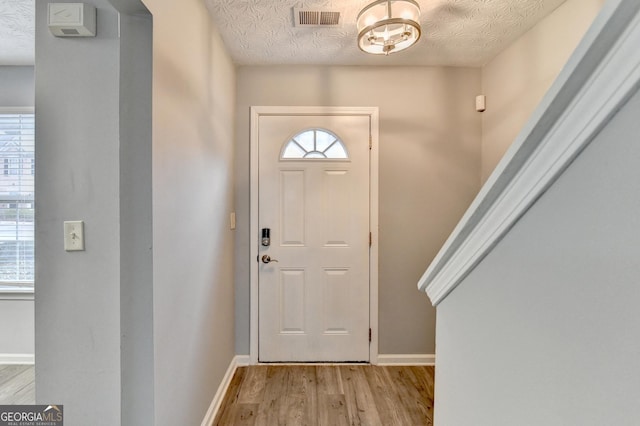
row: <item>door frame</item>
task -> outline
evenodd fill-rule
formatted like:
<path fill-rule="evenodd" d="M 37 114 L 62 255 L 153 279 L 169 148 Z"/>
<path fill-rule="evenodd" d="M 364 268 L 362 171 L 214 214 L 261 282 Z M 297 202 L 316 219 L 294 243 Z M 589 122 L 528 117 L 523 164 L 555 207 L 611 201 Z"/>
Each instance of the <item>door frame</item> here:
<path fill-rule="evenodd" d="M 370 184 L 370 193 L 369 202 L 371 239 L 369 269 L 369 310 L 371 334 L 371 339 L 369 351 L 369 362 L 377 365 L 378 353 L 378 243 L 379 227 L 378 216 L 379 194 L 379 112 L 378 107 L 321 107 L 277 106 L 251 106 L 250 111 L 250 255 L 249 259 L 250 271 L 250 364 L 258 364 L 259 301 L 258 282 L 259 265 L 257 261 L 259 244 L 258 199 L 259 181 L 258 177 L 259 117 L 264 116 L 303 116 L 316 115 L 339 116 L 367 116 L 370 120 L 370 129 L 371 141 L 369 174 Z"/>

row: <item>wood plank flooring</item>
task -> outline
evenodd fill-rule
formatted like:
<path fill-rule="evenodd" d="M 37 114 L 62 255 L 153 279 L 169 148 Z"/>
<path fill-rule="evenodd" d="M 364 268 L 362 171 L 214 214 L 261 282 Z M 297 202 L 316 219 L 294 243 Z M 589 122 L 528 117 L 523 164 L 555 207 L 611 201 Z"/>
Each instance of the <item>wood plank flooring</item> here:
<path fill-rule="evenodd" d="M 35 369 L 33 365 L 0 365 L 0 405 L 27 405 L 35 403 Z"/>
<path fill-rule="evenodd" d="M 286 425 L 304 425 L 315 426 L 336 425 L 425 426 L 433 424 L 434 367 L 416 366 L 326 365 L 296 365 L 290 366 L 260 365 L 238 368 L 233 378 L 214 422 L 214 426 L 241 425 L 267 426 Z"/>

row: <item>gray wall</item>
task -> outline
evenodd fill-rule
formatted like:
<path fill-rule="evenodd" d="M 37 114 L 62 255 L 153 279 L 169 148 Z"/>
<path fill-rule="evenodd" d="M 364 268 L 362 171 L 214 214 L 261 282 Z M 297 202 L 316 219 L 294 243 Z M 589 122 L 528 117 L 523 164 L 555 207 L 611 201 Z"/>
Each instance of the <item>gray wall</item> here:
<path fill-rule="evenodd" d="M 118 17 L 117 11 L 105 0 L 93 0 L 98 9 L 97 38 L 53 38 L 46 26 L 47 2 L 36 2 L 36 199 L 38 207 L 36 213 L 36 398 L 39 404 L 56 403 L 65 404 L 65 421 L 70 424 L 115 425 L 153 424 L 153 390 L 151 386 L 153 366 L 151 323 L 151 242 L 150 133 L 151 23 L 149 17 Z M 62 241 L 63 220 L 85 220 L 86 252 L 64 252 Z"/>
<path fill-rule="evenodd" d="M 16 354 L 27 355 L 34 355 L 34 300 L 3 300 L 0 295 L 0 360 L 4 354 L 14 355 Z"/>
<path fill-rule="evenodd" d="M 233 272 L 234 233 L 229 226 L 229 215 L 233 208 L 234 169 L 235 69 L 202 1 L 145 0 L 154 18 L 153 81 L 153 206 L 154 283 L 155 417 L 157 425 L 197 425 L 202 421 L 234 355 L 234 279 Z"/>
<path fill-rule="evenodd" d="M 478 191 L 480 170 L 480 115 L 474 111 L 474 99 L 480 89 L 480 69 L 422 67 L 239 67 L 238 72 L 237 94 L 236 201 L 238 217 L 238 233 L 236 241 L 236 352 L 244 355 L 249 353 L 249 165 L 249 106 L 316 106 L 378 106 L 380 113 L 380 183 L 379 352 L 385 354 L 433 354 L 435 350 L 435 312 L 426 298 L 419 294 L 415 284 Z"/>
<path fill-rule="evenodd" d="M 68 39 L 54 38 L 47 29 L 47 2 L 36 2 L 36 108 L 38 115 L 36 122 L 36 199 L 38 207 L 36 213 L 36 397 L 38 404 L 55 403 L 65 405 L 65 421 L 70 424 L 114 425 L 120 423 L 120 286 L 119 149 L 119 45 L 117 12 L 104 0 L 93 0 L 99 8 L 97 23 L 99 29 L 97 38 Z M 64 220 L 85 220 L 86 252 L 64 252 L 62 241 L 62 224 Z"/>
<path fill-rule="evenodd" d="M 34 93 L 35 89 L 34 76 L 34 67 L 30 66 L 0 66 L 0 107 L 18 106 L 19 107 L 34 107 Z"/>
<path fill-rule="evenodd" d="M 200 424 L 234 355 L 233 312 L 233 233 L 229 229 L 228 217 L 233 208 L 233 143 L 235 71 L 201 1 L 180 2 L 147 0 L 153 16 L 153 44 L 150 16 L 119 16 L 110 4 L 138 13 L 139 2 L 95 0 L 98 10 L 98 37 L 83 39 L 54 39 L 46 28 L 46 2 L 37 2 L 36 63 L 37 152 L 36 189 L 38 201 L 36 247 L 38 253 L 36 269 L 36 382 L 38 403 L 56 402 L 64 404 L 67 423 L 97 425 Z M 85 220 L 86 252 L 65 253 L 62 246 L 62 220 Z M 183 30 L 176 34 L 175 27 L 181 21 Z"/>
<path fill-rule="evenodd" d="M 121 424 L 138 426 L 154 424 L 154 391 L 153 299 L 152 184 L 152 22 L 150 14 L 140 14 L 134 16 L 121 14 L 119 27 L 120 35 L 120 154 L 120 279 L 121 375 Z"/>
<path fill-rule="evenodd" d="M 482 115 L 482 183 L 486 181 L 508 148 L 512 143 L 559 73 L 606 0 L 568 0 L 505 49 L 482 68 L 482 91 L 487 97 L 487 109 Z"/>
<path fill-rule="evenodd" d="M 570 167 L 467 278 L 438 307 L 437 339 L 436 424 L 451 426 L 553 425 L 637 425 L 640 418 L 640 314 L 638 309 L 640 265 L 638 261 L 640 242 L 640 180 L 638 135 L 640 131 L 640 94 L 636 94 Z"/>

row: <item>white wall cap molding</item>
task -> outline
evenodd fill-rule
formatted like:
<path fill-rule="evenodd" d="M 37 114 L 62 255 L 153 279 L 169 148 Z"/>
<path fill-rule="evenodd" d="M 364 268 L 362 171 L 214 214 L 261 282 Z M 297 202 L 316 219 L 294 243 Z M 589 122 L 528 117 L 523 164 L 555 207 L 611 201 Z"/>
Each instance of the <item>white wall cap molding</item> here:
<path fill-rule="evenodd" d="M 640 55 L 636 52 L 640 42 L 640 3 L 636 0 L 614 0 L 606 4 L 535 111 L 424 274 L 418 284 L 419 289 L 427 292 L 434 306 L 439 304 L 493 248 L 519 219 L 553 183 L 610 120 L 620 108 L 640 87 Z"/>

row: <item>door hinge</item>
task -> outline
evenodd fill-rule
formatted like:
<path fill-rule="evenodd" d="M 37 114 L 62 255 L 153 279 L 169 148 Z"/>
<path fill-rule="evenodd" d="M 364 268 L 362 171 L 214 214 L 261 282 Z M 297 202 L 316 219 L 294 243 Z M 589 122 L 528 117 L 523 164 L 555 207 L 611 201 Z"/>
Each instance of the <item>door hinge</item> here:
<path fill-rule="evenodd" d="M 370 134 L 369 139 L 369 148 L 371 151 L 372 147 L 372 137 Z"/>
<path fill-rule="evenodd" d="M 372 340 L 372 331 L 370 327 L 369 329 L 369 342 L 373 341 Z"/>
<path fill-rule="evenodd" d="M 369 245 L 371 248 L 372 244 L 372 232 L 370 232 L 369 235 Z"/>

